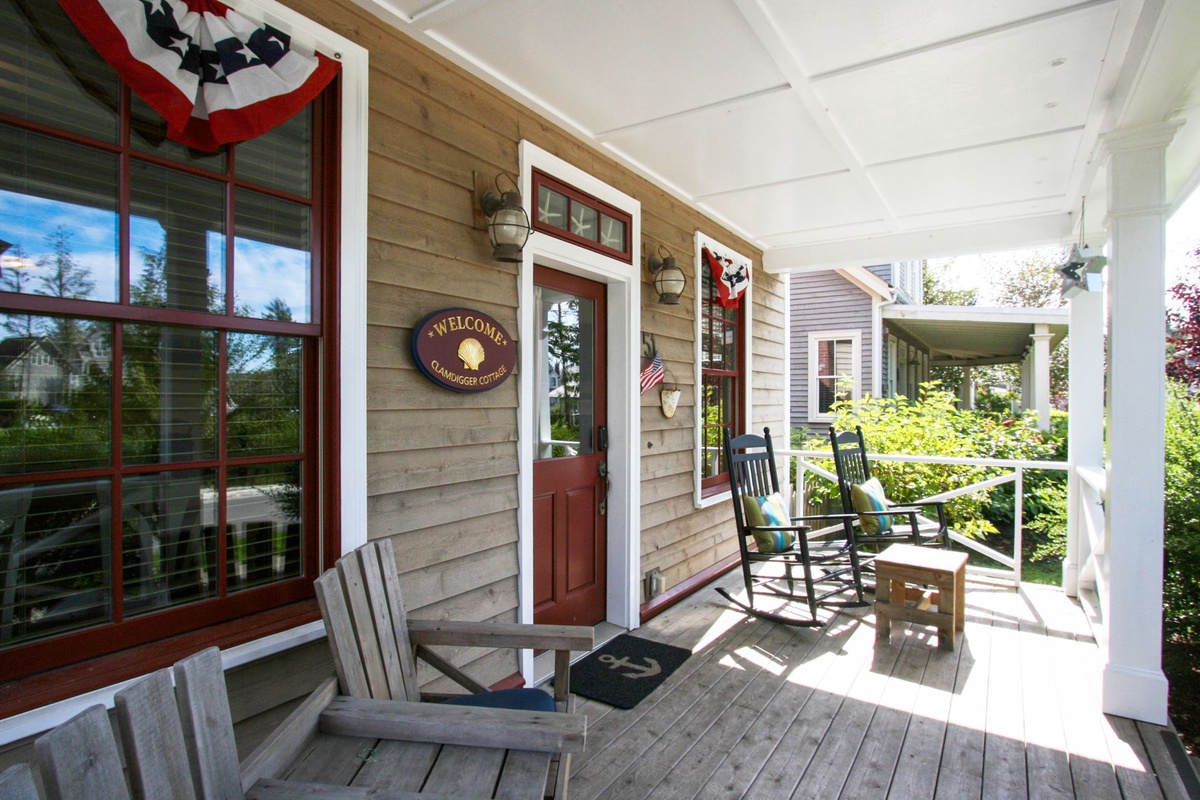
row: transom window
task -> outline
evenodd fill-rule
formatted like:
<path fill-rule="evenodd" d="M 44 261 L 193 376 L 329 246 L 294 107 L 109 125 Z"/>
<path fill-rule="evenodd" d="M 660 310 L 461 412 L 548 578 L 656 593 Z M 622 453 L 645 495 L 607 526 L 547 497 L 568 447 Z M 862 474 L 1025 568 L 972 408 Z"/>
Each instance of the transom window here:
<path fill-rule="evenodd" d="M 632 260 L 632 250 L 630 242 L 631 224 L 630 215 L 553 178 L 537 170 L 532 170 L 535 204 L 533 223 L 534 229 L 617 258 L 629 264 Z"/>
<path fill-rule="evenodd" d="M 332 251 L 329 198 L 324 197 L 326 101 L 321 99 L 268 134 L 211 155 L 192 151 L 165 138 L 165 122 L 129 91 L 51 0 L 0 1 L 0 188 L 0 363 L 0 680 L 8 680 L 310 597 L 317 562 L 321 500 L 322 361 L 334 345 L 322 312 L 334 270 L 320 256 Z"/>

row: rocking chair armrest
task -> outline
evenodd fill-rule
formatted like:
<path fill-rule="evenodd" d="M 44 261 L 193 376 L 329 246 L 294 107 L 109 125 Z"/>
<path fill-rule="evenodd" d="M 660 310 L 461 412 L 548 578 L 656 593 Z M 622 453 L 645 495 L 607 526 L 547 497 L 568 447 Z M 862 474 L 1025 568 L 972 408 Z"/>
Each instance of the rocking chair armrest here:
<path fill-rule="evenodd" d="M 581 626 L 527 624 L 513 623 L 490 623 L 414 620 L 409 619 L 408 624 L 410 638 L 413 645 L 433 645 L 502 648 L 533 648 L 560 651 L 591 651 L 594 647 L 594 634 L 592 628 Z"/>
<path fill-rule="evenodd" d="M 829 513 L 827 514 L 807 515 L 794 517 L 790 518 L 794 521 L 797 520 L 830 520 L 839 521 L 848 519 L 852 520 L 857 518 L 857 514 L 853 513 Z M 805 526 L 810 528 L 813 526 Z"/>
<path fill-rule="evenodd" d="M 585 715 L 372 699 L 339 696 L 334 698 L 320 715 L 320 731 L 330 734 L 443 744 L 567 753 L 582 753 L 585 744 L 587 720 Z"/>

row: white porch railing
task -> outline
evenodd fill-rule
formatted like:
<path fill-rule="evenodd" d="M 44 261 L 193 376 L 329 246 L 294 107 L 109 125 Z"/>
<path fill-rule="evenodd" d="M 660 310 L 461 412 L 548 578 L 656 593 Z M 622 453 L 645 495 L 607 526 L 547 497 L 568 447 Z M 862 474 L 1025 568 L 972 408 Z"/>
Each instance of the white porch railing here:
<path fill-rule="evenodd" d="M 951 528 L 950 537 L 954 543 L 979 553 L 1000 564 L 1003 568 L 968 565 L 968 570 L 974 574 L 1017 583 L 1021 581 L 1022 515 L 1024 492 L 1024 471 L 1029 470 L 1068 471 L 1068 462 L 894 454 L 869 454 L 868 459 L 874 462 L 885 461 L 920 464 L 955 465 L 992 468 L 1002 470 L 1000 474 L 924 498 L 902 498 L 911 503 L 945 501 L 1009 483 L 1015 484 L 1013 517 L 1014 521 L 1012 553 L 1002 553 Z M 809 473 L 836 484 L 837 479 L 835 474 L 813 463 L 814 459 L 831 459 L 832 455 L 829 451 L 785 450 L 778 453 L 794 460 L 796 468 L 796 504 L 801 503 L 805 493 L 806 477 Z M 810 536 L 818 537 L 840 530 L 840 525 L 811 531 Z M 924 525 L 936 522 L 925 517 L 917 517 Z M 1103 530 L 1103 516 L 1101 512 L 1099 526 Z"/>
<path fill-rule="evenodd" d="M 1077 561 L 1079 565 L 1078 582 L 1080 587 L 1092 589 L 1096 595 L 1102 614 L 1107 615 L 1109 590 L 1109 563 L 1107 554 L 1108 536 L 1104 507 L 1107 490 L 1106 473 L 1102 467 L 1075 467 L 1072 479 L 1075 483 L 1075 503 L 1068 510 L 1070 528 L 1079 549 Z"/>

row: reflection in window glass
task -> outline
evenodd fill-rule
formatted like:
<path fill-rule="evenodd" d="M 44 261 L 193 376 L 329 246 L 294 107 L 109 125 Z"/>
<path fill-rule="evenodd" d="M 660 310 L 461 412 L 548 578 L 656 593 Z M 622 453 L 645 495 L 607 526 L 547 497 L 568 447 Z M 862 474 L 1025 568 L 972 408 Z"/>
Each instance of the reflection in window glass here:
<path fill-rule="evenodd" d="M 53 0 L 3 0 L 0 6 L 0 67 L 0 112 L 109 142 L 116 142 L 118 130 L 117 110 L 119 86 L 115 71 L 105 63 Z"/>
<path fill-rule="evenodd" d="M 598 226 L 599 212 L 595 209 L 576 203 L 572 203 L 571 214 L 571 232 L 584 238 L 594 241 L 598 240 Z"/>
<path fill-rule="evenodd" d="M 599 242 L 602 246 L 623 252 L 627 250 L 626 235 L 626 227 L 625 223 L 606 214 L 601 214 L 601 221 Z"/>
<path fill-rule="evenodd" d="M 539 440 L 537 458 L 554 458 L 593 453 L 594 401 L 592 390 L 595 372 L 594 302 L 550 288 L 535 287 L 535 300 L 540 325 L 537 421 Z"/>
<path fill-rule="evenodd" d="M 123 396 L 122 401 L 122 448 L 125 461 L 131 464 L 169 463 L 213 458 L 216 454 L 215 405 L 217 396 L 215 332 L 198 329 L 144 324 L 127 324 L 124 328 Z"/>
<path fill-rule="evenodd" d="M 704 438 L 704 454 L 702 466 L 702 477 L 707 478 L 722 474 L 725 470 L 722 435 L 722 430 L 729 426 L 734 414 L 735 406 L 734 390 L 735 382 L 733 378 L 709 374 L 703 377 L 702 397 L 705 417 Z"/>
<path fill-rule="evenodd" d="M 111 541 L 111 485 L 100 480 L 0 488 L 0 552 L 5 552 L 6 568 L 0 572 L 0 645 L 9 646 L 110 621 L 112 617 L 110 579 L 112 564 Z"/>
<path fill-rule="evenodd" d="M 235 264 L 234 300 L 236 313 L 240 316 L 296 322 L 311 322 L 311 208 L 248 190 L 238 190 L 236 203 L 234 256 Z"/>
<path fill-rule="evenodd" d="M 132 476 L 124 481 L 122 521 L 124 609 L 127 615 L 141 614 L 216 595 L 218 584 L 217 563 L 215 470 L 186 470 L 160 474 Z"/>
<path fill-rule="evenodd" d="M 213 154 L 193 149 L 167 138 L 167 122 L 136 94 L 131 92 L 130 126 L 131 130 L 131 144 L 135 149 L 216 173 L 224 173 L 226 166 L 226 147 Z"/>
<path fill-rule="evenodd" d="M 118 163 L 116 156 L 0 125 L 0 238 L 11 245 L 0 257 L 0 291 L 112 302 L 117 299 L 119 274 Z"/>
<path fill-rule="evenodd" d="M 224 311 L 225 252 L 224 235 L 224 189 L 220 183 L 146 164 L 135 163 L 132 167 L 130 238 L 130 289 L 132 302 L 137 305 L 219 313 Z"/>
<path fill-rule="evenodd" d="M 302 558 L 302 528 L 301 521 L 302 489 L 300 475 L 301 461 L 230 468 L 227 495 L 227 584 L 230 592 L 301 575 Z"/>
<path fill-rule="evenodd" d="M 228 339 L 227 357 L 228 399 L 226 404 L 227 452 L 230 457 L 248 457 L 299 453 L 301 449 L 301 392 L 303 384 L 303 340 L 298 337 L 230 333 Z"/>
<path fill-rule="evenodd" d="M 312 106 L 308 106 L 289 120 L 261 136 L 238 144 L 236 148 L 236 170 L 238 178 L 301 197 L 310 197 L 312 192 Z"/>
<path fill-rule="evenodd" d="M 111 407 L 110 400 L 112 323 L 90 320 L 9 313 L 0 315 L 0 475 L 107 466 L 110 462 Z"/>

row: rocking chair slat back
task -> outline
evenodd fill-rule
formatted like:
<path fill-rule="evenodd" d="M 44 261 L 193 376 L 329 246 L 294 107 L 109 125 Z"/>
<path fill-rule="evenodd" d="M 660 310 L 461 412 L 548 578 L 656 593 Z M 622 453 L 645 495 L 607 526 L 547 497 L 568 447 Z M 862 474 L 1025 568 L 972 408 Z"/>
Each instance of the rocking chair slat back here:
<path fill-rule="evenodd" d="M 862 484 L 871 478 L 864 437 L 859 426 L 853 431 L 836 432 L 831 426 L 830 432 L 836 471 L 839 477 L 839 489 L 844 510 L 852 510 L 851 487 L 856 484 Z"/>

